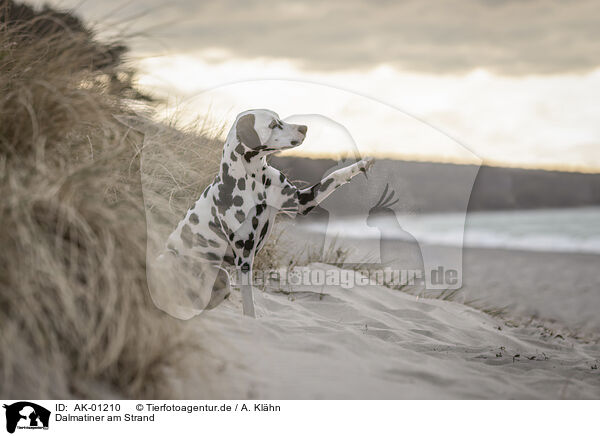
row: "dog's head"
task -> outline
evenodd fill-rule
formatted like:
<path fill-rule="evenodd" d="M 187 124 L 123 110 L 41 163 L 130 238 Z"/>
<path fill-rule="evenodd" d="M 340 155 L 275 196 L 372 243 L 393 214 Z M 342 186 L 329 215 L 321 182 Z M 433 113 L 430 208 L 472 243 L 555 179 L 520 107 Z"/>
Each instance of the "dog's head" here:
<path fill-rule="evenodd" d="M 243 154 L 249 153 L 253 156 L 264 155 L 291 148 L 298 146 L 302 143 L 306 135 L 307 127 L 303 125 L 291 124 L 283 122 L 275 112 L 263 109 L 256 109 L 243 112 L 238 115 L 234 126 L 236 139 L 244 149 Z"/>

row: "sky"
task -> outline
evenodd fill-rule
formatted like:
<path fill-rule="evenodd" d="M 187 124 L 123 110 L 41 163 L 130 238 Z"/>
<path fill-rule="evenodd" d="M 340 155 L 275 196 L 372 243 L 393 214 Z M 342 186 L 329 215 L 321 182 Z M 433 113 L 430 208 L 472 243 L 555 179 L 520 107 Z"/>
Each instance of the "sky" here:
<path fill-rule="evenodd" d="M 293 152 L 314 157 L 358 150 L 361 154 L 434 161 L 479 162 L 496 165 L 600 172 L 600 9 L 596 1 L 510 0 L 386 1 L 274 1 L 123 0 L 51 0 L 51 5 L 72 9 L 94 24 L 101 36 L 124 35 L 131 48 L 130 61 L 139 69 L 138 85 L 168 99 L 170 109 L 176 108 L 188 117 L 209 115 L 214 122 L 228 125 L 241 109 L 271 107 L 283 117 L 310 124 L 307 142 Z"/>

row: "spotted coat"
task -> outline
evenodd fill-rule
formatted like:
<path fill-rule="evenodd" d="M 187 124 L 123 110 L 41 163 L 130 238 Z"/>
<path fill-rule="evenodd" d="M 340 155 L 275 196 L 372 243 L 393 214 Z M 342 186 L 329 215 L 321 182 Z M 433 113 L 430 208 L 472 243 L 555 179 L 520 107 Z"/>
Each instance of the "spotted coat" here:
<path fill-rule="evenodd" d="M 182 256 L 218 265 L 232 266 L 250 277 L 254 258 L 266 242 L 273 228 L 275 217 L 279 212 L 291 216 L 308 213 L 336 189 L 361 172 L 366 172 L 373 163 L 372 159 L 365 159 L 334 172 L 315 185 L 304 189 L 297 188 L 278 170 L 267 164 L 266 156 L 271 153 L 300 145 L 304 139 L 307 130 L 306 126 L 285 123 L 273 112 L 265 110 L 252 110 L 239 114 L 227 138 L 223 151 L 219 172 L 192 206 L 169 237 L 166 246 L 167 251 L 176 256 Z M 249 301 L 244 300 L 244 313 L 254 315 L 251 294 Z M 222 298 L 225 292 L 213 288 L 213 299 Z M 211 301 L 210 307 L 219 303 Z"/>

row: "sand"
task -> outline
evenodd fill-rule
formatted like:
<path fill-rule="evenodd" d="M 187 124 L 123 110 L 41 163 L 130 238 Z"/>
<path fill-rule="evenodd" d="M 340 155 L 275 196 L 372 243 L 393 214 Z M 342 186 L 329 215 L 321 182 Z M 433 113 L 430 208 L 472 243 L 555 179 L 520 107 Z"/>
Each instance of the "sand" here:
<path fill-rule="evenodd" d="M 571 338 L 537 325 L 519 326 L 460 303 L 421 298 L 373 284 L 346 290 L 338 286 L 308 287 L 286 285 L 282 290 L 278 285 L 256 293 L 257 320 L 243 317 L 239 292 L 235 292 L 217 309 L 203 314 L 195 322 L 207 323 L 218 332 L 218 343 L 209 351 L 216 356 L 228 356 L 221 359 L 220 370 L 211 376 L 222 388 L 213 392 L 216 398 L 300 399 L 441 399 L 448 398 L 471 399 L 579 399 L 600 398 L 600 369 L 600 345 Z M 332 269 L 330 265 L 312 264 L 311 269 Z M 193 390 L 188 389 L 184 396 L 195 397 Z"/>
<path fill-rule="evenodd" d="M 583 336 L 600 339 L 600 275 L 598 271 L 600 255 L 568 252 L 550 252 L 464 247 L 463 252 L 463 281 L 461 290 L 455 297 L 457 301 L 472 303 L 477 307 L 493 310 L 504 310 L 509 318 L 522 321 L 533 317 L 559 329 L 564 328 Z M 387 264 L 394 268 L 408 268 L 411 264 L 411 253 L 419 250 L 404 241 L 382 241 L 397 260 Z M 375 240 L 344 238 L 339 245 L 354 249 L 354 257 L 361 259 L 373 258 L 381 246 Z M 303 237 L 309 246 L 321 240 L 318 234 L 304 233 Z M 419 293 L 418 287 L 413 287 L 412 293 Z M 292 245 L 292 240 L 287 240 L 287 244 Z"/>
<path fill-rule="evenodd" d="M 600 336 L 600 276 L 597 269 L 600 264 L 600 256 L 592 254 L 532 252 L 514 250 L 466 248 L 463 257 L 464 273 L 463 293 L 466 300 L 477 300 L 485 307 L 505 307 L 509 316 L 524 318 L 532 316 L 576 331 L 585 336 Z"/>

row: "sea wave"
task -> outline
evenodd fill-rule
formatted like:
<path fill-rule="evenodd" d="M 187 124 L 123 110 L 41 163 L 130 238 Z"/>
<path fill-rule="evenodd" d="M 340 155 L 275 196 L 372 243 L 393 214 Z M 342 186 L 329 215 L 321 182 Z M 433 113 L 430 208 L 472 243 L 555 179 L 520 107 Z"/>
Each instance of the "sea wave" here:
<path fill-rule="evenodd" d="M 370 239 L 381 237 L 388 239 L 406 240 L 414 238 L 421 244 L 513 249 L 531 251 L 595 253 L 600 254 L 600 207 L 585 208 L 530 210 L 472 212 L 467 213 L 405 214 L 371 219 L 368 226 L 366 217 L 352 217 L 326 222 L 312 222 L 302 225 L 308 230 L 336 235 L 341 238 Z"/>

